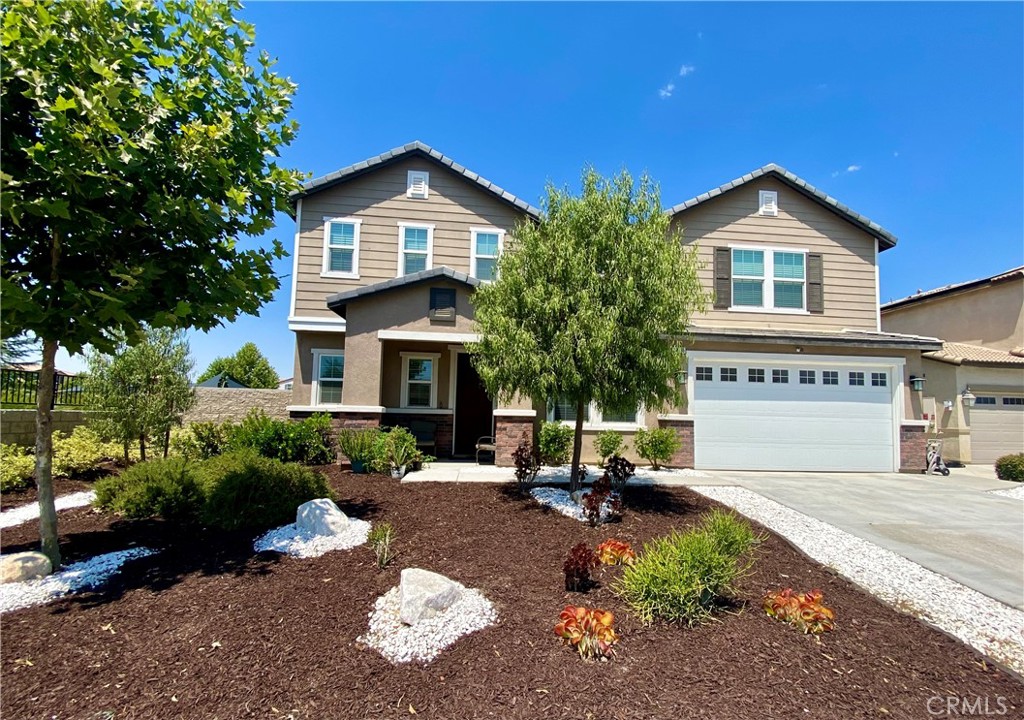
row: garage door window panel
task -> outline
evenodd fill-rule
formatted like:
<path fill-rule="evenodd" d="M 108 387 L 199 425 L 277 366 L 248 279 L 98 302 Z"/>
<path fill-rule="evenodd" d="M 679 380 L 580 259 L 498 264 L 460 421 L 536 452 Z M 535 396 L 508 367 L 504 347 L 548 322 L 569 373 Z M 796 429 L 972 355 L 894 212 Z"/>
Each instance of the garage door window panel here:
<path fill-rule="evenodd" d="M 816 382 L 816 371 L 812 370 L 799 370 L 799 384 L 804 385 L 814 385 Z"/>
<path fill-rule="evenodd" d="M 720 369 L 720 380 L 723 382 L 737 382 L 737 368 L 728 368 L 724 367 Z"/>
<path fill-rule="evenodd" d="M 789 384 L 789 373 L 788 369 L 772 369 L 772 380 L 773 384 Z"/>
<path fill-rule="evenodd" d="M 851 371 L 849 374 L 849 386 L 865 386 L 865 376 L 864 372 L 858 371 Z"/>
<path fill-rule="evenodd" d="M 713 381 L 713 371 L 712 367 L 706 366 L 698 366 L 696 369 L 696 381 Z"/>
<path fill-rule="evenodd" d="M 756 368 L 750 368 L 748 371 L 748 382 L 753 383 L 765 383 L 765 373 L 764 369 Z"/>
<path fill-rule="evenodd" d="M 1024 407 L 1024 398 L 1020 397 L 1002 397 L 1002 404 L 1005 406 L 1009 406 Z"/>
<path fill-rule="evenodd" d="M 835 386 L 839 384 L 839 375 L 838 371 L 831 371 L 827 370 L 822 372 L 822 385 L 831 385 Z"/>
<path fill-rule="evenodd" d="M 871 372 L 871 383 L 872 387 L 887 387 L 887 373 L 883 372 Z"/>

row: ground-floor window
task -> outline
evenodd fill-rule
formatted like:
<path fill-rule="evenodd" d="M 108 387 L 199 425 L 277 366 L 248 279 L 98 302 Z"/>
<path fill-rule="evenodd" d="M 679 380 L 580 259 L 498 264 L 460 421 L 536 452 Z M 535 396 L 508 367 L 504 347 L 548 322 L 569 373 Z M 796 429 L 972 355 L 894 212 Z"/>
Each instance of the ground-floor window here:
<path fill-rule="evenodd" d="M 583 420 L 586 425 L 593 427 L 605 426 L 610 427 L 628 426 L 620 429 L 629 429 L 643 424 L 643 413 L 639 410 L 621 412 L 607 411 L 602 412 L 594 402 L 585 406 Z M 554 422 L 576 423 L 576 404 L 565 398 L 556 398 L 548 402 L 548 420 Z"/>
<path fill-rule="evenodd" d="M 342 403 L 342 393 L 344 377 L 344 350 L 326 350 L 318 349 L 313 351 L 314 359 L 313 395 L 314 405 L 330 405 Z"/>
<path fill-rule="evenodd" d="M 401 406 L 408 408 L 437 408 L 437 369 L 440 353 L 401 353 L 403 372 L 401 394 Z"/>

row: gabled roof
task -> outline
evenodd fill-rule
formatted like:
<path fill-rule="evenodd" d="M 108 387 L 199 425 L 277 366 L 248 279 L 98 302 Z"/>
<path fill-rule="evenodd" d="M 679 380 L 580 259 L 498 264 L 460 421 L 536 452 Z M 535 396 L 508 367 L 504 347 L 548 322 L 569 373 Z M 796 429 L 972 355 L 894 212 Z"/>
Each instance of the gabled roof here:
<path fill-rule="evenodd" d="M 709 191 L 674 206 L 668 210 L 669 215 L 673 215 L 698 205 L 764 176 L 774 177 L 793 188 L 831 212 L 853 224 L 879 240 L 880 251 L 896 246 L 897 238 L 879 225 L 868 218 L 858 213 L 781 166 L 771 163 Z"/>
<path fill-rule="evenodd" d="M 331 295 L 327 299 L 327 307 L 340 315 L 343 314 L 345 305 L 354 300 L 361 299 L 388 291 L 405 287 L 427 281 L 439 279 L 448 279 L 476 289 L 481 281 L 464 273 L 456 271 L 446 266 L 440 266 L 418 272 L 391 279 L 378 283 Z"/>
<path fill-rule="evenodd" d="M 998 283 L 1016 278 L 1024 278 L 1024 265 L 989 277 L 953 284 L 922 292 L 918 292 L 913 295 L 886 303 L 880 307 L 883 312 L 916 303 L 920 301 L 934 299 L 946 295 L 969 290 Z"/>
<path fill-rule="evenodd" d="M 427 159 L 458 174 L 509 205 L 535 218 L 539 217 L 540 211 L 536 208 L 424 143 L 417 140 L 312 180 L 303 184 L 300 190 L 291 194 L 290 199 L 293 205 L 299 199 L 411 157 L 419 157 Z"/>
<path fill-rule="evenodd" d="M 1024 348 L 1018 348 L 1008 351 L 988 348 L 962 343 L 944 342 L 941 350 L 925 353 L 924 357 L 950 364 L 957 365 L 965 364 L 970 365 L 1013 367 L 1024 368 Z"/>

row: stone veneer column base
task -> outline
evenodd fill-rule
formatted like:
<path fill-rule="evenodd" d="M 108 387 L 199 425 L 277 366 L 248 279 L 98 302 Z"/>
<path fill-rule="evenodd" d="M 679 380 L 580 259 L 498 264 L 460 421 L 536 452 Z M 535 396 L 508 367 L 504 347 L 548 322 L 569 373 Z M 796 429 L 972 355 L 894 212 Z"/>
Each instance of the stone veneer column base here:
<path fill-rule="evenodd" d="M 423 421 L 435 424 L 435 450 L 434 455 L 439 458 L 451 458 L 452 454 L 453 434 L 453 415 L 449 413 L 440 413 L 436 414 L 424 413 L 420 414 L 395 412 L 387 412 L 382 419 L 382 426 L 387 427 L 399 426 L 409 428 L 414 421 Z"/>
<path fill-rule="evenodd" d="M 687 417 L 666 415 L 658 417 L 659 427 L 674 430 L 677 438 L 680 442 L 680 449 L 673 455 L 668 464 L 672 467 L 685 468 L 694 468 L 694 420 Z"/>
<path fill-rule="evenodd" d="M 532 448 L 534 441 L 533 427 L 536 416 L 535 411 L 512 411 L 516 414 L 505 414 L 499 409 L 494 412 L 496 449 L 495 456 L 495 466 L 514 466 L 513 454 L 523 440 Z"/>
<path fill-rule="evenodd" d="M 905 473 L 921 473 L 927 469 L 927 437 L 924 426 L 916 425 L 900 425 L 900 466 L 899 471 Z"/>

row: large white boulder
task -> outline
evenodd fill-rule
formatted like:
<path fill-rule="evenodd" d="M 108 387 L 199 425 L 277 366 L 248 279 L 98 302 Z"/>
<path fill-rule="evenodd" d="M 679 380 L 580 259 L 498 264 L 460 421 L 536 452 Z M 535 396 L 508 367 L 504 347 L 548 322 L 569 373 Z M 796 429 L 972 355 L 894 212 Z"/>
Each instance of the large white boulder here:
<path fill-rule="evenodd" d="M 29 551 L 0 556 L 0 583 L 22 582 L 47 576 L 53 571 L 49 558 L 40 552 Z"/>
<path fill-rule="evenodd" d="M 314 535 L 323 535 L 328 536 L 340 533 L 347 529 L 349 520 L 333 501 L 327 498 L 321 498 L 306 502 L 298 507 L 296 517 L 296 524 L 300 530 L 304 530 Z"/>
<path fill-rule="evenodd" d="M 408 568 L 401 571 L 400 592 L 400 619 L 404 624 L 413 625 L 419 621 L 437 616 L 460 599 L 465 590 L 464 586 L 437 573 L 417 568 Z"/>

